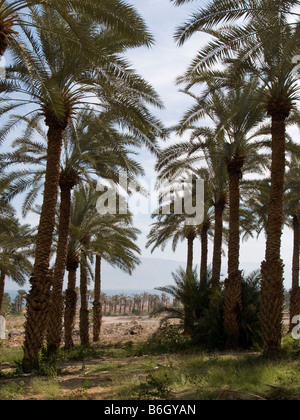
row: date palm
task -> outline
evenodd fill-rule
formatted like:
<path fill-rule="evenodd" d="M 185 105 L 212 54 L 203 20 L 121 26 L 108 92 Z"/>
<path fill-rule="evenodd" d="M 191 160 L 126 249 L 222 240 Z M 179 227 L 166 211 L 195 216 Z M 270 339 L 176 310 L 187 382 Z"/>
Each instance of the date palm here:
<path fill-rule="evenodd" d="M 300 184 L 299 180 L 300 172 L 300 160 L 294 156 L 290 163 L 290 168 L 287 173 L 286 180 L 285 209 L 286 213 L 292 221 L 291 226 L 293 230 L 293 252 L 292 275 L 292 288 L 290 294 L 290 329 L 294 328 L 293 327 L 292 321 L 295 316 L 299 315 L 300 311 L 300 294 L 299 273 L 300 263 L 299 265 L 300 245 Z"/>
<path fill-rule="evenodd" d="M 80 108 L 86 104 L 86 96 L 93 97 L 95 106 L 100 105 L 97 99 L 100 94 L 103 107 L 111 102 L 118 104 L 116 113 L 120 122 L 131 129 L 132 124 L 124 122 L 124 113 L 135 112 L 135 116 L 140 116 L 138 130 L 144 134 L 147 129 L 152 132 L 152 141 L 147 138 L 153 149 L 157 132 L 153 126 L 153 119 L 149 123 L 150 115 L 146 108 L 145 102 L 159 105 L 157 97 L 151 87 L 126 66 L 124 62 L 109 51 L 108 55 L 98 53 L 95 46 L 95 52 L 98 62 L 95 68 L 95 59 L 91 62 L 77 52 L 73 45 L 66 45 L 65 38 L 59 37 L 55 30 L 62 22 L 53 21 L 49 15 L 45 14 L 37 19 L 40 25 L 43 21 L 43 27 L 33 33 L 23 28 L 27 48 L 20 48 L 18 44 L 13 45 L 13 64 L 7 70 L 7 79 L 2 82 L 2 91 L 9 94 L 12 90 L 26 97 L 18 101 L 11 98 L 11 104 L 2 106 L 2 114 L 14 110 L 22 105 L 35 104 L 36 108 L 31 112 L 38 118 L 44 118 L 48 131 L 47 135 L 48 141 L 46 174 L 44 188 L 44 196 L 37 239 L 36 255 L 33 275 L 31 279 L 32 288 L 27 301 L 28 307 L 24 351 L 24 368 L 30 370 L 36 361 L 38 352 L 41 347 L 47 321 L 48 305 L 50 294 L 51 277 L 48 270 L 55 219 L 55 214 L 59 181 L 59 166 L 64 132 Z M 117 35 L 119 40 L 122 35 L 121 30 Z M 8 133 L 9 129 L 5 126 L 4 133 Z M 7 104 L 8 97 L 2 99 Z"/>
<path fill-rule="evenodd" d="M 89 25 L 103 25 L 108 26 L 123 33 L 123 47 L 126 38 L 127 44 L 132 46 L 149 45 L 153 42 L 151 35 L 146 30 L 144 22 L 134 9 L 133 7 L 119 0 L 105 0 L 100 2 L 96 2 L 92 0 L 73 0 L 69 1 L 63 0 L 1 0 L 0 5 L 0 56 L 2 56 L 13 41 L 18 42 L 20 33 L 22 32 L 21 26 L 26 26 L 30 27 L 33 25 L 39 27 L 39 23 L 32 18 L 32 15 L 36 13 L 36 9 L 45 9 L 53 15 L 57 15 L 61 19 L 62 19 L 71 31 L 72 37 L 75 42 L 91 53 L 91 43 L 84 30 L 82 19 L 77 19 L 81 16 L 84 16 L 85 20 L 89 20 Z M 59 33 L 63 34 L 62 29 Z"/>
<path fill-rule="evenodd" d="M 96 252 L 95 265 L 95 278 L 93 312 L 93 342 L 99 342 L 102 320 L 101 285 L 101 262 L 104 260 L 114 267 L 118 267 L 130 275 L 140 262 L 138 257 L 140 250 L 136 244 L 137 236 L 139 231 L 133 228 L 131 216 L 117 215 L 107 215 L 105 216 L 97 216 L 95 217 L 98 228 L 94 239 L 91 244 L 91 252 Z"/>
<path fill-rule="evenodd" d="M 228 250 L 228 277 L 225 282 L 224 325 L 228 339 L 228 346 L 236 346 L 239 339 L 239 316 L 241 309 L 242 274 L 239 267 L 240 241 L 240 183 L 244 174 L 248 172 L 260 172 L 264 163 L 264 157 L 260 152 L 261 143 L 252 139 L 256 133 L 255 129 L 263 120 L 263 114 L 261 108 L 255 103 L 258 84 L 256 79 L 241 83 L 226 89 L 219 86 L 219 80 L 226 79 L 226 74 L 219 73 L 206 74 L 202 81 L 206 83 L 206 89 L 201 98 L 189 93 L 194 98 L 196 103 L 184 116 L 179 125 L 181 131 L 193 128 L 193 140 L 190 146 L 189 154 L 196 157 L 199 151 L 211 148 L 213 153 L 217 152 L 217 159 L 222 159 L 228 175 L 229 193 L 229 227 Z M 204 127 L 196 128 L 194 124 L 205 116 L 209 117 L 214 125 L 214 129 Z M 224 205 L 224 192 L 218 197 L 223 198 L 222 209 Z M 218 264 L 219 271 L 220 260 L 216 260 Z"/>
<path fill-rule="evenodd" d="M 71 216 L 69 250 L 68 256 L 67 269 L 69 272 L 69 281 L 66 296 L 65 323 L 65 345 L 68 350 L 73 345 L 72 336 L 76 306 L 74 307 L 75 300 L 76 271 L 81 263 L 81 290 L 82 294 L 81 321 L 82 340 L 83 344 L 89 343 L 88 330 L 88 315 L 85 296 L 87 275 L 87 259 L 95 254 L 109 262 L 112 265 L 120 268 L 127 272 L 131 273 L 139 261 L 137 256 L 139 249 L 135 243 L 137 238 L 138 231 L 131 227 L 131 215 L 114 215 L 100 216 L 96 210 L 96 203 L 99 195 L 94 188 L 82 187 L 75 191 L 71 209 Z M 95 280 L 98 286 L 95 290 L 95 307 L 99 310 L 99 276 Z M 94 337 L 98 339 L 99 330 L 97 327 Z M 100 327 L 101 321 L 96 317 L 97 326 Z M 100 269 L 96 275 L 100 276 Z M 97 262 L 99 265 L 99 258 Z"/>
<path fill-rule="evenodd" d="M 57 351 L 59 347 L 61 327 L 58 323 L 62 318 L 63 306 L 63 298 L 62 291 L 67 257 L 71 203 L 71 191 L 77 185 L 83 185 L 87 183 L 94 187 L 94 175 L 101 179 L 108 179 L 118 184 L 120 170 L 127 171 L 129 180 L 142 173 L 142 169 L 130 156 L 130 150 L 128 146 L 137 143 L 137 138 L 134 139 L 117 131 L 113 126 L 113 122 L 108 122 L 106 128 L 103 117 L 99 125 L 99 116 L 95 116 L 91 111 L 84 111 L 79 117 L 75 125 L 66 131 L 64 153 L 61 161 L 60 184 L 61 196 L 58 235 L 57 256 L 54 269 L 53 278 L 52 303 L 48 327 L 48 334 L 47 338 L 49 350 Z"/>
<path fill-rule="evenodd" d="M 174 181 L 176 178 L 176 183 L 174 183 L 174 191 L 161 192 L 159 208 L 151 218 L 158 220 L 153 223 L 148 237 L 148 241 L 145 247 L 151 247 L 152 252 L 160 246 L 163 250 L 169 241 L 172 241 L 172 248 L 174 252 L 178 245 L 179 241 L 187 240 L 187 271 L 193 270 L 194 258 L 194 242 L 199 235 L 201 239 L 201 254 L 200 271 L 203 278 L 207 271 L 208 238 L 211 233 L 211 219 L 212 219 L 210 202 L 209 198 L 208 183 L 204 181 L 204 208 L 202 221 L 198 225 L 196 220 L 191 223 L 187 220 L 192 216 L 185 212 L 185 205 L 184 200 L 180 195 L 181 181 L 186 181 L 203 179 L 207 176 L 207 172 L 203 169 L 195 169 L 188 165 L 184 166 L 179 164 L 178 166 L 173 162 L 172 170 L 168 167 L 160 164 L 168 150 L 168 149 L 160 153 L 160 158 L 157 166 L 160 170 L 158 178 L 163 182 L 168 179 Z M 193 184 L 190 192 L 193 201 L 197 192 Z"/>
<path fill-rule="evenodd" d="M 223 221 L 225 208 L 228 204 L 228 176 L 222 155 L 223 155 L 223 134 L 209 127 L 199 127 L 193 126 L 192 130 L 189 141 L 181 142 L 167 148 L 161 152 L 157 166 L 161 179 L 177 176 L 184 171 L 188 170 L 193 171 L 200 167 L 205 167 L 207 173 L 204 177 L 207 190 L 206 193 L 207 204 L 210 202 L 214 209 L 214 243 L 212 269 L 212 283 L 213 287 L 219 288 L 220 286 L 223 234 Z M 180 126 L 176 128 L 180 136 L 183 133 L 184 129 Z"/>
<path fill-rule="evenodd" d="M 299 36 L 299 22 L 297 8 L 299 1 L 258 0 L 254 2 L 223 0 L 214 0 L 194 14 L 190 21 L 180 27 L 176 34 L 176 38 L 181 44 L 197 31 L 206 32 L 214 37 L 198 54 L 190 66 L 185 77 L 192 85 L 203 70 L 210 69 L 218 63 L 230 62 L 234 66 L 230 74 L 245 73 L 254 74 L 260 78 L 262 95 L 261 102 L 272 123 L 272 148 L 271 189 L 267 231 L 266 255 L 261 267 L 262 275 L 262 295 L 261 316 L 263 331 L 265 353 L 270 354 L 280 351 L 282 334 L 283 284 L 283 263 L 281 259 L 281 241 L 283 218 L 283 207 L 285 159 L 286 122 L 299 97 L 297 81 L 299 68 L 295 64 L 295 57 L 298 57 Z M 176 5 L 183 4 L 190 0 L 173 0 Z"/>

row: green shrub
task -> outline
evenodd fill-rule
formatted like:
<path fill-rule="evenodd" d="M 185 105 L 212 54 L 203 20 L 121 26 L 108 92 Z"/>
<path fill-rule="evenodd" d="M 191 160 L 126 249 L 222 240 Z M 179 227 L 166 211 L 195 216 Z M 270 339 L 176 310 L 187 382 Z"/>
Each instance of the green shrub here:
<path fill-rule="evenodd" d="M 178 335 L 180 331 L 183 335 L 190 337 L 193 343 L 200 345 L 205 349 L 212 350 L 223 350 L 227 339 L 223 326 L 223 318 L 224 290 L 214 290 L 211 286 L 211 272 L 204 278 L 200 281 L 196 270 L 188 273 L 182 267 L 173 274 L 175 285 L 157 289 L 172 295 L 180 305 L 172 308 L 160 306 L 154 313 L 154 315 L 165 314 L 161 324 L 161 329 L 162 333 L 166 334 L 170 319 L 178 319 Z M 259 314 L 260 310 L 260 271 L 255 271 L 242 280 L 242 311 L 239 315 L 241 328 L 240 334 L 239 347 L 243 349 L 261 349 L 262 343 Z"/>

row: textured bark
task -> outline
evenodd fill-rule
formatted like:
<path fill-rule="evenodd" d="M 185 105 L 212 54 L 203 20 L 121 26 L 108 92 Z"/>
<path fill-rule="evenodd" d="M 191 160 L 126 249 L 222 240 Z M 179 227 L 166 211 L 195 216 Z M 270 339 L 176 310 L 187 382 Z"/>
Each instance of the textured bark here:
<path fill-rule="evenodd" d="M 292 280 L 292 289 L 290 293 L 290 332 L 295 325 L 292 322 L 295 315 L 300 315 L 300 298 L 299 275 L 299 270 L 300 266 L 299 262 L 300 244 L 300 221 L 297 215 L 294 215 L 293 220 L 294 245 L 293 250 L 293 257 Z"/>
<path fill-rule="evenodd" d="M 53 278 L 53 287 L 51 295 L 50 309 L 47 336 L 47 341 L 48 351 L 51 353 L 56 353 L 60 347 L 62 335 L 64 301 L 63 290 L 63 284 L 66 267 L 68 250 L 69 229 L 71 204 L 71 191 L 73 187 L 73 183 L 60 182 L 61 196 L 59 225 L 58 232 L 58 241 L 56 259 Z"/>
<path fill-rule="evenodd" d="M 272 354 L 280 352 L 281 348 L 283 313 L 284 294 L 283 281 L 283 272 L 284 266 L 280 256 L 283 219 L 284 184 L 285 168 L 285 120 L 288 114 L 272 113 L 272 156 L 271 179 L 271 188 L 267 228 L 266 253 L 266 257 L 261 267 L 262 277 L 261 314 L 261 320 L 264 343 L 264 350 L 266 354 Z"/>
<path fill-rule="evenodd" d="M 216 203 L 215 208 L 215 223 L 214 246 L 213 251 L 212 274 L 212 284 L 213 288 L 220 288 L 220 277 L 221 273 L 222 255 L 222 251 L 223 229 L 223 216 L 225 208 L 225 200 L 221 199 Z"/>
<path fill-rule="evenodd" d="M 282 275 L 284 266 L 279 258 L 277 261 L 273 261 L 273 265 L 269 265 L 264 261 L 261 266 L 262 281 L 261 288 L 261 319 L 262 333 L 264 340 L 265 352 L 270 355 L 278 353 L 281 347 L 282 331 L 283 306 L 284 302 L 283 284 Z"/>
<path fill-rule="evenodd" d="M 227 348 L 234 348 L 238 346 L 240 329 L 240 316 L 242 308 L 241 294 L 242 292 L 242 274 L 239 268 L 240 244 L 240 221 L 239 217 L 240 209 L 240 181 L 242 168 L 243 164 L 242 160 L 238 160 L 228 165 L 229 181 L 230 206 L 229 223 L 228 265 L 228 277 L 225 281 L 224 315 L 224 327 L 227 334 Z"/>
<path fill-rule="evenodd" d="M 191 233 L 187 238 L 187 272 L 190 271 L 192 271 L 193 267 L 194 251 L 194 241 L 196 237 L 194 233 Z"/>
<path fill-rule="evenodd" d="M 67 269 L 69 273 L 68 278 L 68 285 L 67 289 L 65 293 L 65 312 L 64 319 L 65 341 L 65 349 L 70 350 L 74 345 L 72 335 L 74 328 L 75 323 L 77 302 L 76 281 L 76 274 L 79 263 L 77 259 L 67 264 Z"/>
<path fill-rule="evenodd" d="M 88 303 L 87 290 L 88 286 L 87 277 L 87 265 L 86 256 L 83 251 L 81 256 L 80 273 L 80 299 L 81 303 L 80 310 L 80 336 L 81 344 L 85 346 L 89 345 L 89 318 Z"/>
<path fill-rule="evenodd" d="M 5 281 L 6 275 L 2 272 L 1 271 L 0 278 L 0 315 L 4 315 L 3 311 L 4 289 L 5 291 Z"/>
<path fill-rule="evenodd" d="M 37 364 L 38 354 L 42 347 L 44 338 L 46 331 L 49 312 L 50 295 L 50 289 L 52 281 L 51 274 L 49 268 L 51 249 L 55 224 L 55 219 L 59 180 L 59 168 L 64 128 L 60 126 L 50 125 L 48 133 L 48 143 L 47 162 L 43 202 L 36 243 L 35 260 L 33 275 L 30 280 L 31 288 L 27 298 L 27 311 L 26 316 L 23 367 L 24 371 L 31 371 Z"/>
<path fill-rule="evenodd" d="M 102 315 L 101 290 L 101 257 L 97 255 L 96 257 L 95 268 L 95 282 L 94 291 L 93 314 L 93 342 L 99 342 L 100 338 L 101 329 L 102 321 Z"/>
<path fill-rule="evenodd" d="M 200 282 L 204 281 L 206 282 L 207 275 L 208 261 L 208 239 L 209 223 L 204 223 L 202 228 L 201 235 L 201 253 L 200 274 Z"/>

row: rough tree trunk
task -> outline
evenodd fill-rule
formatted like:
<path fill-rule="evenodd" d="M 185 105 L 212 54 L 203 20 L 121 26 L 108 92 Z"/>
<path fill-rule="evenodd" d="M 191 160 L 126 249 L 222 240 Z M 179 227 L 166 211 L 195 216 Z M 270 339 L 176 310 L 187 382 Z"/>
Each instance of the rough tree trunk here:
<path fill-rule="evenodd" d="M 208 239 L 209 223 L 205 222 L 203 225 L 201 233 L 201 253 L 200 274 L 200 282 L 206 282 L 207 280 L 208 257 Z"/>
<path fill-rule="evenodd" d="M 223 229 L 223 216 L 225 208 L 225 200 L 219 200 L 215 206 L 215 223 L 214 246 L 213 251 L 212 274 L 212 284 L 213 288 L 219 289 L 220 287 L 221 263 L 222 265 L 222 251 Z"/>
<path fill-rule="evenodd" d="M 56 259 L 53 278 L 53 287 L 51 297 L 49 320 L 47 334 L 47 341 L 48 351 L 51 353 L 56 353 L 60 347 L 62 335 L 63 315 L 64 304 L 63 287 L 64 278 L 66 267 L 68 250 L 69 228 L 71 204 L 71 191 L 73 187 L 73 183 L 64 183 L 61 179 L 60 184 L 61 194 L 60 213 L 58 233 L 58 241 Z"/>
<path fill-rule="evenodd" d="M 240 316 L 242 308 L 242 302 L 241 298 L 242 288 L 242 274 L 239 269 L 240 243 L 240 221 L 239 217 L 240 211 L 240 180 L 242 172 L 243 160 L 235 159 L 232 163 L 228 165 L 230 198 L 229 233 L 228 256 L 228 277 L 225 281 L 224 315 L 224 327 L 227 334 L 227 348 L 236 348 L 239 342 L 240 326 Z"/>
<path fill-rule="evenodd" d="M 69 260 L 67 264 L 68 278 L 68 286 L 65 295 L 65 310 L 64 319 L 65 341 L 65 349 L 70 350 L 74 345 L 72 335 L 74 328 L 76 316 L 77 299 L 76 284 L 76 273 L 79 266 L 79 259 L 75 258 L 76 259 Z"/>
<path fill-rule="evenodd" d="M 2 271 L 0 274 L 0 315 L 4 315 L 3 310 L 4 293 L 5 287 L 5 280 L 6 276 Z"/>
<path fill-rule="evenodd" d="M 87 262 L 86 255 L 83 250 L 81 254 L 80 275 L 80 299 L 81 303 L 80 310 L 80 333 L 81 345 L 85 346 L 89 345 L 89 317 L 88 304 L 87 289 L 88 285 L 87 272 Z"/>
<path fill-rule="evenodd" d="M 294 328 L 295 324 L 292 323 L 293 318 L 298 315 L 300 315 L 300 298 L 299 275 L 299 270 L 300 266 L 299 262 L 300 244 L 300 221 L 297 215 L 294 215 L 293 220 L 294 243 L 293 252 L 293 257 L 292 280 L 292 289 L 290 293 L 290 332 Z"/>
<path fill-rule="evenodd" d="M 94 291 L 93 314 L 93 342 L 99 342 L 102 322 L 102 314 L 101 291 L 101 257 L 97 255 L 96 257 L 95 268 L 95 282 Z"/>
<path fill-rule="evenodd" d="M 36 244 L 35 261 L 33 275 L 30 280 L 31 288 L 27 298 L 27 308 L 25 330 L 23 368 L 25 372 L 30 371 L 37 365 L 38 354 L 42 347 L 47 325 L 49 312 L 50 294 L 50 289 L 52 281 L 52 276 L 49 271 L 49 267 L 55 220 L 59 181 L 60 166 L 59 168 L 64 128 L 49 124 L 47 162 L 44 190 L 44 196 Z"/>
<path fill-rule="evenodd" d="M 280 255 L 283 218 L 284 185 L 285 167 L 285 124 L 286 114 L 273 113 L 272 118 L 272 156 L 271 179 L 271 188 L 267 229 L 266 254 L 265 260 L 261 265 L 262 280 L 261 289 L 261 317 L 262 333 L 264 341 L 264 352 L 271 355 L 280 352 L 281 348 L 284 296 L 283 279 L 283 272 L 284 266 Z"/>
<path fill-rule="evenodd" d="M 187 251 L 187 272 L 193 270 L 193 266 L 194 250 L 194 241 L 196 237 L 194 233 L 191 233 L 187 238 L 187 244 L 188 242 Z"/>

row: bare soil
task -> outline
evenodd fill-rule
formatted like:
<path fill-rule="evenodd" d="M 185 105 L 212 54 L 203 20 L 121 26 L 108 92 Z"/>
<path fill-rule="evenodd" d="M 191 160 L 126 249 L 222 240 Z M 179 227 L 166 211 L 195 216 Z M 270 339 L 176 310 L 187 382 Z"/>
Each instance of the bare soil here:
<path fill-rule="evenodd" d="M 101 342 L 105 342 L 113 344 L 126 342 L 130 341 L 135 342 L 142 341 L 153 335 L 158 328 L 160 323 L 160 319 L 147 316 L 132 316 L 119 316 L 103 317 L 103 320 L 101 332 Z M 9 347 L 18 347 L 22 346 L 24 339 L 24 324 L 25 320 L 24 316 L 18 316 L 20 317 L 9 318 L 6 323 L 6 327 L 9 337 L 4 344 Z M 75 344 L 79 344 L 80 340 L 79 333 L 79 318 L 77 317 L 76 323 L 73 336 Z M 90 338 L 92 341 L 92 324 L 90 330 Z"/>
<path fill-rule="evenodd" d="M 161 319 L 147 316 L 129 316 L 117 316 L 103 317 L 103 320 L 101 332 L 101 342 L 114 344 L 117 343 L 122 343 L 130 341 L 135 342 L 144 341 L 155 333 L 159 327 Z M 22 346 L 24 338 L 24 324 L 25 320 L 24 316 L 18 316 L 20 317 L 9 318 L 6 323 L 6 328 L 10 338 L 6 340 L 5 345 L 9 347 L 18 347 Z M 79 318 L 78 315 L 74 331 L 74 342 L 78 345 L 80 341 L 79 332 Z M 289 323 L 289 314 L 284 312 L 284 332 L 287 332 Z M 92 341 L 92 322 L 90 322 L 90 338 Z"/>

